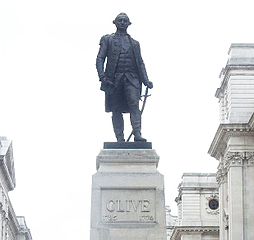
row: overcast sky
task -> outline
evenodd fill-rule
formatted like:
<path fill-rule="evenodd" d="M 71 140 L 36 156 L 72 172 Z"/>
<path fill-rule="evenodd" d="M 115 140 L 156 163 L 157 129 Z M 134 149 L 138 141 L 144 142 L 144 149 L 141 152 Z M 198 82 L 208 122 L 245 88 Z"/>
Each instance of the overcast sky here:
<path fill-rule="evenodd" d="M 253 24 L 254 20 L 252 1 L 215 0 L 211 1 L 197 0 L 118 1 L 52 0 L 1 0 L 0 5 L 0 105 L 0 134 L 13 140 L 17 186 L 10 196 L 17 215 L 25 215 L 29 227 L 35 240 L 67 240 L 71 239 L 80 240 L 89 239 L 90 222 L 91 182 L 92 174 L 96 173 L 96 157 L 99 153 L 104 141 L 114 141 L 110 114 L 104 113 L 104 95 L 99 89 L 99 83 L 95 66 L 95 61 L 101 36 L 116 31 L 112 21 L 119 12 L 127 12 L 132 23 L 128 31 L 141 45 L 142 54 L 150 80 L 154 82 L 154 88 L 149 92 L 153 95 L 148 99 L 143 118 L 143 136 L 153 143 L 153 147 L 160 156 L 159 170 L 165 177 L 165 187 L 166 203 L 171 206 L 173 214 L 177 213 L 174 200 L 178 193 L 177 188 L 183 172 L 216 172 L 218 162 L 206 153 L 219 125 L 218 101 L 214 96 L 216 88 L 220 86 L 219 73 L 226 63 L 228 50 L 231 43 L 239 43 L 254 42 Z M 126 115 L 126 136 L 130 132 L 128 115 Z"/>

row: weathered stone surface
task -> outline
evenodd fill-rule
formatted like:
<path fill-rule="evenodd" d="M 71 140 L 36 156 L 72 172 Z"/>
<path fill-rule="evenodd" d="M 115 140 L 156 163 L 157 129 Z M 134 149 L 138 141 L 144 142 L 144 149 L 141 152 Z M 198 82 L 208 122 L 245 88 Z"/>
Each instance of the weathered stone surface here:
<path fill-rule="evenodd" d="M 222 81 L 221 87 L 217 89 L 216 96 L 220 99 L 221 113 L 221 123 L 216 133 L 209 150 L 209 154 L 219 160 L 219 164 L 217 174 L 217 180 L 219 184 L 220 208 L 220 240 L 240 240 L 238 239 L 250 240 L 254 239 L 254 209 L 253 205 L 254 197 L 254 176 L 254 97 L 254 44 L 232 44 L 230 51 L 230 56 L 226 66 L 221 73 Z"/>
<path fill-rule="evenodd" d="M 91 240 L 114 240 L 119 239 L 128 240 L 132 239 L 147 240 L 166 240 L 165 206 L 164 193 L 164 180 L 162 175 L 157 171 L 157 167 L 159 158 L 155 151 L 151 149 L 103 149 L 97 157 L 97 173 L 93 175 L 92 192 L 91 223 Z"/>
<path fill-rule="evenodd" d="M 254 100 L 253 96 L 254 92 L 254 44 L 232 44 L 229 51 L 229 58 L 225 68 L 223 68 L 220 75 L 221 79 L 221 86 L 217 89 L 216 93 L 216 97 L 219 98 L 220 106 L 220 115 L 221 123 L 247 123 L 254 111 Z"/>
<path fill-rule="evenodd" d="M 219 201 L 218 189 L 218 185 L 216 181 L 216 173 L 184 173 L 182 177 L 182 181 L 179 185 L 179 194 L 175 201 L 178 203 L 178 212 L 181 212 L 181 219 L 179 219 L 179 226 L 186 226 L 218 226 L 219 220 L 218 216 L 219 212 L 219 208 L 217 207 L 212 210 L 209 206 L 209 201 L 213 199 Z"/>

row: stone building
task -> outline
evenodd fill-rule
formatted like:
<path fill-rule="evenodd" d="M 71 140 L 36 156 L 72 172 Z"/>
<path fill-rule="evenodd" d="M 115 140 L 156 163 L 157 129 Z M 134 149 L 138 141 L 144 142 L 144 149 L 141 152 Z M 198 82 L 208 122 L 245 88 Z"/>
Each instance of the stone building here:
<path fill-rule="evenodd" d="M 8 139 L 4 137 L 0 137 L 0 240 L 32 240 L 31 234 L 26 224 L 25 218 L 21 216 L 16 216 L 10 200 L 7 192 L 14 190 L 16 182 L 15 178 L 15 174 L 13 156 L 12 143 Z"/>
<path fill-rule="evenodd" d="M 254 44 L 232 44 L 229 51 L 229 58 L 225 68 L 222 69 L 221 76 L 221 85 L 216 92 L 216 96 L 219 100 L 220 104 L 220 124 L 209 149 L 209 154 L 218 160 L 219 164 L 217 174 L 217 180 L 219 184 L 220 208 L 220 240 L 254 240 L 254 206 L 253 208 L 254 197 L 254 113 Z"/>
<path fill-rule="evenodd" d="M 220 108 L 220 124 L 208 152 L 213 157 L 218 160 L 218 170 L 216 174 L 191 174 L 193 173 L 183 174 L 182 181 L 179 187 L 179 194 L 176 200 L 178 207 L 178 216 L 176 222 L 169 222 L 168 239 L 173 240 L 254 240 L 254 209 L 253 205 L 254 199 L 254 92 L 254 44 L 232 44 L 229 51 L 229 58 L 227 62 L 226 67 L 222 69 L 220 76 L 221 80 L 221 85 L 216 92 L 216 96 L 219 100 Z"/>
<path fill-rule="evenodd" d="M 168 239 L 175 240 L 219 240 L 219 206 L 218 185 L 216 181 L 216 174 L 209 173 L 184 173 L 182 177 L 182 181 L 179 186 L 178 189 L 179 192 L 176 201 L 178 208 L 178 216 L 172 231 L 171 234 L 168 231 Z"/>

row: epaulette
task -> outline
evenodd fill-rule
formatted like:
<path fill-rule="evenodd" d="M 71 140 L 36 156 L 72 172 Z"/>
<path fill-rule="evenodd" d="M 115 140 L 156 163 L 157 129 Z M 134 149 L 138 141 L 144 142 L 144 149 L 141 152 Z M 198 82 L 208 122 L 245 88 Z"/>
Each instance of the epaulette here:
<path fill-rule="evenodd" d="M 113 34 L 107 34 L 102 36 L 100 40 L 100 46 L 101 44 L 106 42 L 107 44 L 115 35 L 115 33 L 111 33 Z M 131 37 L 132 36 L 128 35 L 133 43 L 135 45 L 139 45 L 139 42 Z"/>
<path fill-rule="evenodd" d="M 103 35 L 100 40 L 100 44 L 99 42 L 100 46 L 103 42 L 108 41 L 108 39 L 110 35 L 108 34 L 104 35 Z"/>

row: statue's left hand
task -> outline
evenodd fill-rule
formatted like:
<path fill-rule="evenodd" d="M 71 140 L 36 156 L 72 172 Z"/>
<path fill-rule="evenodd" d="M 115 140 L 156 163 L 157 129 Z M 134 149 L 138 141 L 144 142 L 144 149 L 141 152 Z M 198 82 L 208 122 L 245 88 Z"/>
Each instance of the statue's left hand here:
<path fill-rule="evenodd" d="M 153 87 L 153 83 L 151 81 L 147 81 L 145 84 L 145 86 L 146 86 L 150 89 L 154 88 Z"/>

